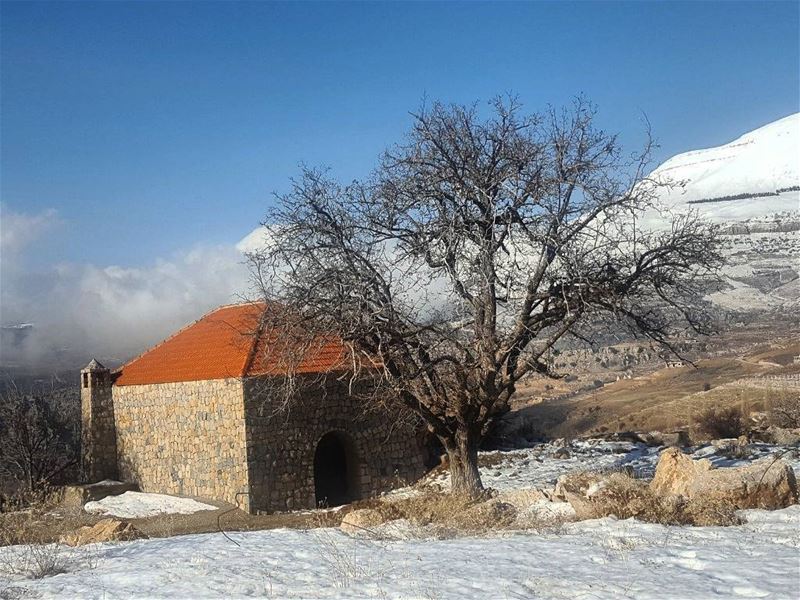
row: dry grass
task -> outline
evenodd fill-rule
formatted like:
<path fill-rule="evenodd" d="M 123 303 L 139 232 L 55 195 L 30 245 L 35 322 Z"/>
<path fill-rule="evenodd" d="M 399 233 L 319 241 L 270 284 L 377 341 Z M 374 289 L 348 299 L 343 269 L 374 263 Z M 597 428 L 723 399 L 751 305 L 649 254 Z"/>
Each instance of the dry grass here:
<path fill-rule="evenodd" d="M 89 551 L 75 549 L 56 543 L 62 534 L 76 529 L 86 523 L 86 519 L 79 515 L 53 513 L 54 507 L 46 503 L 32 505 L 24 510 L 0 515 L 0 546 L 14 546 L 0 553 L 0 572 L 10 575 L 33 579 L 46 577 L 66 572 L 77 562 L 92 562 Z"/>
<path fill-rule="evenodd" d="M 82 526 L 96 523 L 98 518 L 85 513 L 79 508 L 64 508 L 51 498 L 50 500 L 44 500 L 28 504 L 25 508 L 11 512 L 0 513 L 0 547 L 9 545 L 24 544 L 45 544 L 55 542 L 64 534 L 71 532 Z"/>
<path fill-rule="evenodd" d="M 440 491 L 426 489 L 412 497 L 374 499 L 357 502 L 336 513 L 337 525 L 350 510 L 369 508 L 381 513 L 383 522 L 403 519 L 418 527 L 426 527 L 430 533 L 439 537 L 449 537 L 459 531 L 482 532 L 507 528 L 514 522 L 517 512 L 513 506 L 487 496 L 474 500 Z M 321 527 L 331 527 L 331 515 L 323 513 L 315 525 Z"/>
<path fill-rule="evenodd" d="M 602 388 L 570 398 L 550 400 L 522 407 L 504 419 L 508 421 L 501 430 L 500 441 L 513 437 L 513 429 L 519 427 L 523 431 L 540 432 L 550 438 L 582 436 L 607 432 L 630 431 L 670 431 L 691 427 L 699 413 L 712 406 L 740 408 L 743 415 L 763 411 L 770 412 L 770 406 L 783 404 L 789 396 L 797 399 L 797 392 L 772 386 L 766 381 L 764 387 L 738 384 L 737 380 L 767 375 L 789 374 L 800 365 L 780 366 L 776 363 L 734 359 L 699 360 L 697 369 L 690 366 L 664 369 L 637 378 L 610 383 Z"/>
<path fill-rule="evenodd" d="M 579 514 L 580 519 L 587 519 L 614 516 L 620 519 L 635 518 L 642 521 L 667 525 L 685 525 L 704 526 L 716 525 L 727 526 L 741 523 L 735 513 L 737 507 L 732 503 L 699 499 L 687 500 L 679 496 L 661 496 L 653 493 L 645 481 L 633 478 L 623 473 L 616 473 L 605 479 L 605 487 L 590 498 L 575 500 L 581 503 Z"/>

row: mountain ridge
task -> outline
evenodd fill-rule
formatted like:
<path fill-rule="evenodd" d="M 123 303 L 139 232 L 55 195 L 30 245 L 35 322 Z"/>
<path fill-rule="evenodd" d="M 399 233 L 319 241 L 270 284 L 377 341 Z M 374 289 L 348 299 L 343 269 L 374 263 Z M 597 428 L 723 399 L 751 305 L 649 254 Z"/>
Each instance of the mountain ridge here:
<path fill-rule="evenodd" d="M 665 208 L 682 210 L 688 207 L 696 209 L 700 215 L 715 222 L 742 221 L 755 218 L 763 218 L 771 214 L 800 212 L 800 113 L 795 113 L 746 133 L 728 143 L 719 146 L 684 152 L 667 159 L 650 174 L 649 179 L 664 186 L 657 190 L 659 200 Z"/>

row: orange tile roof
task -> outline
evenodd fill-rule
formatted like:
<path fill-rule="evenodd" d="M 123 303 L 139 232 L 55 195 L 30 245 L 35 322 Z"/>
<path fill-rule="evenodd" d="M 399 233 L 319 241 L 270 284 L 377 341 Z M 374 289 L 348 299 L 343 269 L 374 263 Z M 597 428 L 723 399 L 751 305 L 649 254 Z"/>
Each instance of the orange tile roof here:
<path fill-rule="evenodd" d="M 121 386 L 245 377 L 256 375 L 278 375 L 286 372 L 279 342 L 282 338 L 274 333 L 266 335 L 261 325 L 265 307 L 264 303 L 248 303 L 220 307 L 129 362 L 119 369 L 114 385 Z M 331 338 L 322 340 L 305 349 L 295 369 L 299 373 L 311 373 L 342 369 L 345 363 L 345 348 L 337 339 Z"/>

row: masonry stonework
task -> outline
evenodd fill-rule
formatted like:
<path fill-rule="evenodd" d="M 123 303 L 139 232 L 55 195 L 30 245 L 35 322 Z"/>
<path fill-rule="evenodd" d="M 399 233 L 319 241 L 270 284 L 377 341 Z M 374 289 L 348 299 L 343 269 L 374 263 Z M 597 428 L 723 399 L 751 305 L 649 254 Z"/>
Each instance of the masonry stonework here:
<path fill-rule="evenodd" d="M 259 377 L 245 381 L 245 394 L 248 466 L 250 475 L 250 497 L 252 510 L 279 511 L 314 508 L 316 504 L 315 457 L 321 438 L 332 432 L 353 447 L 346 465 L 354 487 L 352 499 L 368 498 L 388 489 L 417 480 L 425 471 L 423 448 L 418 427 L 382 408 L 367 410 L 357 396 L 349 395 L 346 383 L 330 380 L 325 386 L 307 389 L 290 408 L 276 412 Z"/>
<path fill-rule="evenodd" d="M 136 482 L 145 491 L 210 498 L 237 503 L 237 493 L 248 491 L 243 389 L 241 379 L 228 379 L 113 387 L 114 411 L 117 436 L 117 451 L 120 476 L 126 481 Z M 247 495 L 239 497 L 241 508 L 249 510 Z"/>
<path fill-rule="evenodd" d="M 116 479 L 118 475 L 117 468 L 116 441 L 112 384 L 110 371 L 93 359 L 81 373 L 81 439 L 82 455 L 81 474 L 83 479 L 89 481 L 99 481 L 105 479 Z"/>

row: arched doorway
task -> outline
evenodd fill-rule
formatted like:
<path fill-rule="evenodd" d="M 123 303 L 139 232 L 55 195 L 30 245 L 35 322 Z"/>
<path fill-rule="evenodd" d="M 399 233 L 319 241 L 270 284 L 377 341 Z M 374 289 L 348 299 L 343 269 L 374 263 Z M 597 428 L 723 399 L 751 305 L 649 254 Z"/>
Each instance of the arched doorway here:
<path fill-rule="evenodd" d="M 332 431 L 322 436 L 317 445 L 314 458 L 314 477 L 316 502 L 317 506 L 338 506 L 359 499 L 360 493 L 358 482 L 358 463 L 355 445 L 350 437 L 342 431 Z"/>

